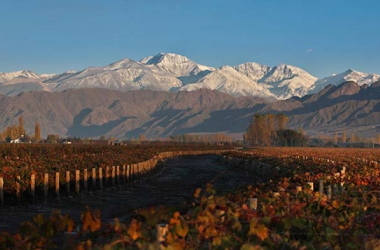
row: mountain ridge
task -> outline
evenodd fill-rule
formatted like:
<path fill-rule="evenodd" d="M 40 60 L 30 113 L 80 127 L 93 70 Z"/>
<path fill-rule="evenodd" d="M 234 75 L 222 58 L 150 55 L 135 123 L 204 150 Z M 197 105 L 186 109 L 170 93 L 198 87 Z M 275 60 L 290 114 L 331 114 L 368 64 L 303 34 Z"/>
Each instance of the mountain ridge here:
<path fill-rule="evenodd" d="M 191 92 L 185 91 L 172 92 L 147 90 L 134 90 L 126 92 L 97 88 L 68 89 L 60 92 L 53 92 L 41 91 L 20 93 L 14 96 L 0 95 L 0 109 L 2 113 L 0 120 L 0 130 L 18 123 L 18 117 L 23 116 L 25 130 L 34 131 L 35 122 L 40 124 L 43 138 L 50 134 L 58 134 L 62 137 L 73 136 L 98 138 L 102 135 L 124 139 L 136 138 L 141 134 L 145 134 L 147 138 L 163 138 L 173 135 L 188 133 L 226 133 L 240 137 L 256 113 L 283 113 L 289 117 L 289 127 L 296 129 L 302 128 L 309 135 L 314 136 L 346 132 L 356 134 L 360 136 L 374 136 L 380 132 L 380 126 L 376 123 L 380 118 L 380 80 L 369 87 L 360 86 L 354 82 L 346 82 L 337 86 L 329 85 L 320 92 L 302 97 L 294 97 L 290 99 L 270 102 L 263 98 L 250 96 L 233 96 L 216 90 L 200 89 Z"/>
<path fill-rule="evenodd" d="M 89 67 L 79 71 L 56 74 L 37 74 L 29 70 L 6 73 L 0 73 L 0 85 L 10 85 L 6 88 L 0 89 L 0 93 L 10 95 L 17 93 L 37 90 L 35 83 L 28 88 L 31 79 L 36 79 L 46 87 L 45 91 L 60 91 L 73 88 L 101 88 L 125 91 L 145 89 L 174 92 L 186 90 L 191 91 L 201 88 L 214 89 L 237 96 L 260 96 L 266 98 L 275 98 L 281 100 L 289 99 L 295 96 L 300 97 L 319 92 L 326 86 L 330 84 L 337 85 L 347 81 L 354 81 L 360 85 L 370 85 L 380 79 L 380 75 L 360 72 L 350 69 L 340 73 L 318 79 L 304 70 L 295 66 L 283 64 L 272 67 L 253 62 L 249 62 L 233 66 L 226 65 L 219 68 L 210 67 L 196 63 L 185 56 L 172 53 L 162 53 L 146 57 L 138 61 L 126 58 L 120 60 L 101 67 Z M 12 85 L 13 78 L 25 79 L 24 84 Z"/>

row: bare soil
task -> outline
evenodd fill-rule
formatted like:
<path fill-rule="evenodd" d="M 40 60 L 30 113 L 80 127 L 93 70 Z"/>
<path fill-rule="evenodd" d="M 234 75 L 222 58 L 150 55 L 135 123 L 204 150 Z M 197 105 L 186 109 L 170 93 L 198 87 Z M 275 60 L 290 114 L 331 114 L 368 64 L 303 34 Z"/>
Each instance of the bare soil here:
<path fill-rule="evenodd" d="M 47 204 L 41 204 L 25 205 L 10 207 L 5 207 L 0 213 L 0 231 L 7 231 L 14 234 L 21 222 L 30 220 L 39 213 L 48 216 L 55 210 L 60 210 L 62 214 L 69 214 L 75 221 L 79 222 L 81 213 L 89 206 L 92 209 L 99 209 L 101 213 L 102 222 L 112 222 L 114 218 L 118 218 L 122 221 L 127 220 L 134 212 L 138 208 L 160 205 L 171 206 L 177 206 L 186 201 L 192 201 L 194 190 L 198 187 L 205 187 L 206 184 L 212 182 L 218 194 L 221 194 L 233 191 L 240 187 L 249 185 L 254 183 L 254 178 L 246 172 L 235 168 L 231 168 L 216 162 L 216 156 L 210 155 L 202 155 L 198 156 L 183 156 L 166 160 L 165 164 L 159 172 L 148 179 L 133 184 L 115 188 L 109 188 L 101 192 L 97 191 L 91 192 L 84 197 L 74 199 L 62 197 L 60 201 L 54 200 L 49 200 Z"/>

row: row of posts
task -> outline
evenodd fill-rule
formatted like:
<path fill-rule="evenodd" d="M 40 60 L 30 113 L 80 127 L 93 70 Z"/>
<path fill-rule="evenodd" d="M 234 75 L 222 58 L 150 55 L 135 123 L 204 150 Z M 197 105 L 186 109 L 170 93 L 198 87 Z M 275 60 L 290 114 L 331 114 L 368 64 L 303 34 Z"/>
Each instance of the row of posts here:
<path fill-rule="evenodd" d="M 98 185 L 99 190 L 102 191 L 104 187 L 103 182 L 104 177 L 108 186 L 115 187 L 122 184 L 124 185 L 133 181 L 141 181 L 142 177 L 150 175 L 156 167 L 158 161 L 166 158 L 170 158 L 182 155 L 218 154 L 229 151 L 231 150 L 210 150 L 206 151 L 185 151 L 163 152 L 160 153 L 150 160 L 134 164 L 119 166 L 105 167 L 105 176 L 103 176 L 103 168 L 92 168 L 90 175 L 87 168 L 83 170 L 83 179 L 81 180 L 81 170 L 75 170 L 75 175 L 74 182 L 76 195 L 80 195 L 81 181 L 83 184 L 84 191 L 87 195 L 89 176 L 92 180 L 92 189 L 96 190 Z M 49 174 L 45 173 L 43 176 L 43 199 L 46 204 L 48 199 L 49 183 Z M 60 199 L 60 172 L 55 173 L 54 183 L 55 195 L 57 199 Z M 30 190 L 32 202 L 35 202 L 36 180 L 36 175 L 32 174 L 30 178 Z M 70 170 L 65 172 L 65 186 L 67 195 L 70 196 L 71 192 L 70 188 L 72 183 Z M 17 202 L 21 204 L 21 176 L 16 176 L 16 192 Z M 4 205 L 4 178 L 0 176 L 0 203 L 1 209 Z"/>
<path fill-rule="evenodd" d="M 91 177 L 92 183 L 92 190 L 97 190 L 97 184 L 101 192 L 103 189 L 103 179 L 105 178 L 107 185 L 113 187 L 124 185 L 152 173 L 157 164 L 157 159 L 152 159 L 147 161 L 135 164 L 119 166 L 106 167 L 105 172 L 105 176 L 103 176 L 103 168 L 93 168 L 90 175 L 87 168 L 83 170 L 83 179 L 81 179 L 81 170 L 75 170 L 74 187 L 75 185 L 75 194 L 80 196 L 81 181 L 83 184 L 84 193 L 87 194 L 88 190 L 89 177 Z M 49 174 L 45 173 L 43 176 L 43 192 L 44 202 L 46 203 L 48 199 L 49 183 Z M 60 172 L 55 172 L 54 185 L 56 199 L 60 199 Z M 30 191 L 33 203 L 35 199 L 36 185 L 36 175 L 32 173 L 30 180 Z M 71 171 L 65 171 L 65 186 L 67 195 L 70 196 L 71 192 Z M 20 176 L 16 176 L 16 196 L 19 204 L 21 201 L 21 185 L 20 187 L 21 180 Z M 3 191 L 4 185 L 4 181 L 3 177 L 0 177 L 0 200 L 2 208 L 4 204 L 4 195 Z"/>

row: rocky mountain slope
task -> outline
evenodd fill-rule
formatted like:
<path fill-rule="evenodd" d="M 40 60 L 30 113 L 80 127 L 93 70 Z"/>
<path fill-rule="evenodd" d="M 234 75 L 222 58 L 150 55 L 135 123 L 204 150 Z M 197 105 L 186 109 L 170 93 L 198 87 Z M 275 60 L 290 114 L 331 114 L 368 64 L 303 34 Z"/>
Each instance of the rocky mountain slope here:
<path fill-rule="evenodd" d="M 1 128 L 18 123 L 18 116 L 23 115 L 26 130 L 32 135 L 36 121 L 40 123 L 43 137 L 49 134 L 58 134 L 62 136 L 74 136 L 98 138 L 102 135 L 126 139 L 144 134 L 149 138 L 162 138 L 172 135 L 188 133 L 211 133 L 222 132 L 240 136 L 245 130 L 255 113 L 275 113 L 282 112 L 289 116 L 289 126 L 296 129 L 302 127 L 309 135 L 330 134 L 346 130 L 347 134 L 353 132 L 361 136 L 372 136 L 380 132 L 380 128 L 378 122 L 380 118 L 380 82 L 374 83 L 370 86 L 364 85 L 360 86 L 354 82 L 347 82 L 338 86 L 329 85 L 320 92 L 300 98 L 294 97 L 288 100 L 269 102 L 262 98 L 247 96 L 236 97 L 215 90 L 201 89 L 190 92 L 184 91 L 173 93 L 163 91 L 137 90 L 126 92 L 98 88 L 84 89 L 72 89 L 59 92 L 34 92 L 22 93 L 13 97 L 0 95 L 0 120 Z"/>

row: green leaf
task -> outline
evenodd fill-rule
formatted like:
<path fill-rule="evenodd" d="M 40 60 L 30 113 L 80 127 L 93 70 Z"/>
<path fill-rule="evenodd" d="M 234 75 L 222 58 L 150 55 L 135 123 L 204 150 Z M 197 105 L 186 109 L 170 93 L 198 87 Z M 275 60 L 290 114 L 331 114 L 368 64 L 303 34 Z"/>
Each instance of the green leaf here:
<path fill-rule="evenodd" d="M 261 222 L 265 224 L 265 225 L 269 225 L 271 222 L 271 218 L 267 216 L 265 218 L 264 216 L 261 220 Z"/>
<path fill-rule="evenodd" d="M 257 246 L 250 245 L 252 244 L 246 243 L 248 244 L 244 244 L 240 249 L 241 250 L 258 250 L 263 249 L 262 247 L 255 245 Z"/>
<path fill-rule="evenodd" d="M 355 243 L 351 242 L 349 243 L 345 246 L 347 250 L 348 249 L 357 249 L 358 247 Z"/>
<path fill-rule="evenodd" d="M 334 229 L 330 227 L 326 227 L 325 232 L 326 230 L 326 235 L 328 236 L 332 236 L 336 234 L 336 233 Z"/>

